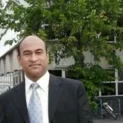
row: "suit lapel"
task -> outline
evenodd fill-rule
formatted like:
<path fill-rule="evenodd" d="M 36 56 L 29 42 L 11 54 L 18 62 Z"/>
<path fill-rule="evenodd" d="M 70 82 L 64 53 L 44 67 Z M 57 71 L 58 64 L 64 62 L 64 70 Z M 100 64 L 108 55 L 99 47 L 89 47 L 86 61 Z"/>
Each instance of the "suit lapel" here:
<path fill-rule="evenodd" d="M 20 113 L 24 119 L 26 123 L 29 123 L 29 119 L 28 114 L 26 103 L 25 90 L 25 84 L 23 81 L 20 85 L 15 88 L 15 90 L 14 95 L 15 93 L 14 98 L 15 104 L 17 107 Z"/>
<path fill-rule="evenodd" d="M 62 81 L 61 81 L 56 77 L 52 75 L 50 75 L 49 90 L 49 121 L 50 123 L 52 119 L 56 110 L 58 103 L 62 92 L 62 88 L 61 84 L 62 86 Z"/>

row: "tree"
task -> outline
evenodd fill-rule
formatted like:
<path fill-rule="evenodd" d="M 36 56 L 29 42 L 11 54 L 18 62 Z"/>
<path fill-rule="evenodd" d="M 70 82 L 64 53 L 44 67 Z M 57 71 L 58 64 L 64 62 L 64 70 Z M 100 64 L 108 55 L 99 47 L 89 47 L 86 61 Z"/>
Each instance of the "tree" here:
<path fill-rule="evenodd" d="M 115 52 L 117 50 L 122 50 L 123 46 L 122 36 L 123 28 L 120 24 L 119 20 L 122 14 L 122 0 L 79 0 L 23 0 L 27 3 L 26 6 L 21 4 L 18 0 L 9 0 L 4 8 L 0 3 L 1 8 L 0 9 L 0 28 L 6 29 L 5 31 L 12 28 L 15 32 L 19 32 L 19 37 L 21 38 L 27 35 L 31 34 L 35 34 L 42 37 L 46 40 L 48 44 L 52 45 L 52 52 L 57 52 L 60 58 L 64 58 L 67 57 L 72 56 L 75 62 L 74 64 L 68 67 L 67 72 L 69 77 L 76 78 L 82 80 L 87 90 L 92 105 L 93 103 L 92 98 L 95 97 L 99 90 L 103 88 L 102 83 L 103 81 L 112 80 L 109 72 L 108 72 L 99 65 L 101 58 L 105 58 L 109 64 L 113 66 L 113 68 L 122 68 L 122 63 L 119 57 Z M 93 55 L 93 62 L 88 64 L 84 62 L 85 58 L 84 53 L 88 51 Z M 109 40 L 114 40 L 114 36 L 117 37 L 118 41 L 113 43 L 108 43 Z M 7 41 L 6 44 L 12 44 L 13 40 L 11 41 Z M 56 43 L 55 43 L 51 40 L 56 40 Z"/>

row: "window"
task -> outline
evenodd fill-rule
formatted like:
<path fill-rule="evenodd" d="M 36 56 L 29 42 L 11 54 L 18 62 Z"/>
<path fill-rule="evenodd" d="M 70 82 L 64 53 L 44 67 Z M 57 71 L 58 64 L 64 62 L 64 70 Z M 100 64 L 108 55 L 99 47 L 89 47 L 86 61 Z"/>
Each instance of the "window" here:
<path fill-rule="evenodd" d="M 123 81 L 123 71 L 119 70 L 118 71 L 118 79 L 119 81 Z"/>
<path fill-rule="evenodd" d="M 49 70 L 49 74 L 50 73 L 57 76 L 62 76 L 62 70 Z"/>
<path fill-rule="evenodd" d="M 118 83 L 118 95 L 123 95 L 123 83 Z"/>
<path fill-rule="evenodd" d="M 102 90 L 102 95 L 115 95 L 115 83 L 103 83 L 103 84 L 105 88 L 106 89 Z"/>

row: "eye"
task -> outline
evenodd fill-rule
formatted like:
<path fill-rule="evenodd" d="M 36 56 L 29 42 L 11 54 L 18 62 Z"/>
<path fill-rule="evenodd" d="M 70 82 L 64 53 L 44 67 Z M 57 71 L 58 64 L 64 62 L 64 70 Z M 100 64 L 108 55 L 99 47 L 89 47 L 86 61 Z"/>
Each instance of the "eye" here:
<path fill-rule="evenodd" d="M 24 54 L 25 56 L 29 56 L 30 54 L 30 52 L 25 52 Z"/>
<path fill-rule="evenodd" d="M 36 50 L 36 54 L 40 55 L 41 54 L 44 52 L 41 50 L 37 51 Z"/>
<path fill-rule="evenodd" d="M 41 52 L 37 52 L 38 53 L 35 53 L 39 55 L 43 53 Z"/>

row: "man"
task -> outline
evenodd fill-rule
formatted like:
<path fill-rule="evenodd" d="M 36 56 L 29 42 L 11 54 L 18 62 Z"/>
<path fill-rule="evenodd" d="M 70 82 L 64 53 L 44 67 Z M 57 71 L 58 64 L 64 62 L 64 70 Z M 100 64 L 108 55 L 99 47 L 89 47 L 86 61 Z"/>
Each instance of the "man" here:
<path fill-rule="evenodd" d="M 53 75 L 49 74 L 48 69 L 47 71 L 48 65 L 48 56 L 46 48 L 46 45 L 43 40 L 36 36 L 28 36 L 22 41 L 20 43 L 18 47 L 18 60 L 25 74 L 25 81 L 20 83 L 20 84 L 0 96 L 0 123 L 92 123 L 92 118 L 90 110 L 88 104 L 86 93 L 83 85 L 82 82 L 75 80 L 65 78 L 57 77 Z M 37 86 L 32 86 L 35 85 Z"/>

